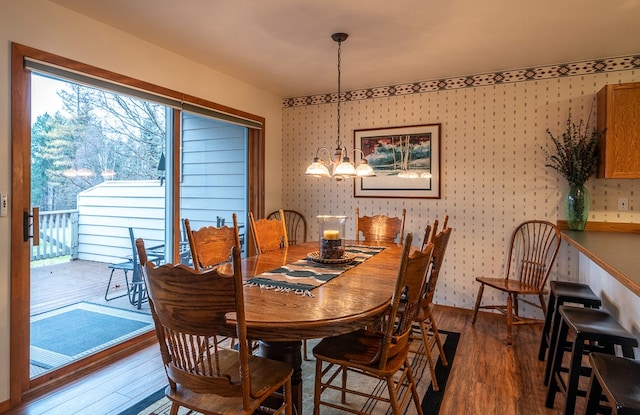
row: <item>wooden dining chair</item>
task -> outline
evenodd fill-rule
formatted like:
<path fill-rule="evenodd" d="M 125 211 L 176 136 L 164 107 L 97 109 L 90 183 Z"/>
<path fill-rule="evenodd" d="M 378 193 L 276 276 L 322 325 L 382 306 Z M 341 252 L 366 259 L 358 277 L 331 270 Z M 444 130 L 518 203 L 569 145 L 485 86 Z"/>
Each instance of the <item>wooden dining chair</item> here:
<path fill-rule="evenodd" d="M 406 209 L 403 209 L 401 217 L 392 217 L 384 215 L 364 216 L 360 216 L 359 209 L 360 208 L 356 207 L 356 241 L 360 243 L 360 235 L 362 233 L 363 241 L 366 242 L 393 243 L 400 234 L 400 241 L 404 240 L 404 229 Z"/>
<path fill-rule="evenodd" d="M 433 244 L 433 251 L 432 258 L 424 293 L 420 303 L 419 310 L 414 320 L 418 325 L 418 330 L 414 330 L 414 338 L 420 339 L 423 343 L 431 374 L 432 384 L 434 391 L 439 391 L 439 387 L 435 373 L 435 365 L 431 351 L 435 342 L 438 348 L 441 362 L 444 366 L 448 365 L 441 340 L 433 313 L 435 306 L 433 301 L 440 271 L 448 244 L 452 229 L 447 226 L 448 222 L 448 215 L 444 215 L 442 230 L 436 233 L 439 223 L 437 219 L 433 221 L 433 226 L 428 226 L 426 231 L 427 239 L 423 241 L 422 249 L 424 250 L 429 244 Z"/>
<path fill-rule="evenodd" d="M 288 238 L 284 212 L 279 209 L 280 217 L 282 219 L 263 219 L 255 220 L 253 213 L 249 211 L 249 220 L 254 240 L 256 251 L 258 254 L 274 250 L 283 248 L 288 246 Z"/>
<path fill-rule="evenodd" d="M 293 370 L 288 364 L 252 355 L 247 340 L 247 329 L 245 319 L 242 276 L 240 268 L 240 255 L 238 247 L 234 246 L 232 250 L 233 273 L 221 273 L 221 268 L 197 271 L 183 264 L 168 264 L 157 267 L 148 260 L 143 270 L 148 289 L 149 302 L 164 365 L 169 384 L 164 392 L 171 403 L 171 415 L 177 414 L 180 407 L 207 414 L 252 414 L 263 407 L 266 399 L 276 394 L 277 407 L 268 413 L 293 415 L 291 378 Z M 219 335 L 237 335 L 239 342 L 238 350 L 222 346 L 218 341 Z M 236 327 L 231 330 L 226 321 L 227 313 L 235 313 Z M 144 250 L 144 242 L 140 239 L 139 249 Z M 284 393 L 278 392 L 283 387 Z"/>
<path fill-rule="evenodd" d="M 283 209 L 278 211 L 271 212 L 267 217 L 267 219 L 276 219 L 280 220 L 282 216 L 279 212 L 283 212 L 285 220 L 287 232 L 288 245 L 295 245 L 298 243 L 303 243 L 307 241 L 307 223 L 305 217 L 299 211 Z"/>
<path fill-rule="evenodd" d="M 190 221 L 185 217 L 184 224 L 189 243 L 193 265 L 196 270 L 205 269 L 227 262 L 231 259 L 231 251 L 232 247 L 237 246 L 240 250 L 240 243 L 237 219 L 236 213 L 232 213 L 233 227 L 223 226 L 218 227 L 210 226 L 204 226 L 197 230 L 191 229 Z"/>
<path fill-rule="evenodd" d="M 403 249 L 401 265 L 397 276 L 390 306 L 386 315 L 382 318 L 380 327 L 366 329 L 321 340 L 313 350 L 316 362 L 314 401 L 314 415 L 319 414 L 321 405 L 342 409 L 354 413 L 365 413 L 362 409 L 347 405 L 346 395 L 355 395 L 390 404 L 393 414 L 403 414 L 404 407 L 412 397 L 418 414 L 423 414 L 414 378 L 408 358 L 412 325 L 418 311 L 424 288 L 427 272 L 431 262 L 433 244 L 428 244 L 423 252 L 412 248 L 413 235 L 409 233 L 406 238 Z M 383 381 L 388 390 L 388 396 L 377 394 L 370 388 L 362 388 L 362 385 L 350 385 L 347 381 L 347 372 L 356 372 Z M 330 391 L 337 391 L 341 399 L 329 400 L 321 396 Z M 360 390 L 354 389 L 360 386 Z"/>
<path fill-rule="evenodd" d="M 512 346 L 513 336 L 513 325 L 539 323 L 540 320 L 519 316 L 519 300 L 536 307 L 541 308 L 545 315 L 547 311 L 544 297 L 547 293 L 545 289 L 545 285 L 558 252 L 561 240 L 561 235 L 557 226 L 547 221 L 533 220 L 523 222 L 513 231 L 506 256 L 504 277 L 477 277 L 476 281 L 480 283 L 471 324 L 475 324 L 479 309 L 491 309 L 499 311 L 506 316 L 507 332 L 507 344 Z M 481 305 L 485 286 L 489 286 L 506 294 L 506 304 L 488 305 Z M 519 298 L 525 295 L 529 296 L 533 295 L 538 296 L 539 305 L 529 300 Z"/>

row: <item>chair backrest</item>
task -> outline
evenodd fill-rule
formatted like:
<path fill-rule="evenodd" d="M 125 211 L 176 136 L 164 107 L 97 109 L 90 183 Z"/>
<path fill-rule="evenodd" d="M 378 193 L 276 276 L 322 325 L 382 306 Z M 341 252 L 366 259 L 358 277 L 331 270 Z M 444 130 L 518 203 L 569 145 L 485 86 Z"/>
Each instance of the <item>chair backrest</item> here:
<path fill-rule="evenodd" d="M 150 262 L 145 263 L 144 276 L 150 301 L 150 306 L 155 325 L 162 357 L 170 387 L 175 390 L 178 383 L 187 389 L 199 393 L 208 393 L 224 396 L 242 396 L 247 408 L 250 395 L 249 353 L 247 339 L 239 249 L 235 246 L 232 251 L 232 274 L 225 274 L 220 270 L 229 270 L 228 267 L 197 271 L 183 264 L 167 264 L 156 267 Z M 225 367 L 229 354 L 236 352 L 220 346 L 217 335 L 229 336 L 225 316 L 229 313 L 236 313 L 237 328 L 235 334 L 238 338 L 240 367 Z M 145 248 L 141 240 L 139 246 Z"/>
<path fill-rule="evenodd" d="M 427 243 L 433 244 L 433 248 L 432 261 L 428 275 L 427 282 L 425 286 L 425 294 L 421 302 L 421 307 L 429 307 L 433 302 L 439 274 L 445 255 L 452 229 L 449 227 L 444 227 L 441 231 L 436 234 L 432 235 L 430 239 Z M 434 220 L 434 229 L 437 229 L 438 225 L 438 221 Z M 444 223 L 447 223 L 447 218 L 445 215 Z M 423 250 L 425 247 L 423 244 Z"/>
<path fill-rule="evenodd" d="M 431 263 L 433 244 L 428 244 L 422 251 L 412 247 L 413 236 L 410 232 L 406 238 L 404 244 L 400 269 L 397 277 L 390 310 L 383 333 L 384 337 L 380 355 L 379 368 L 383 369 L 390 358 L 400 353 L 408 353 L 413 322 L 418 312 L 426 281 L 428 270 Z"/>
<path fill-rule="evenodd" d="M 256 250 L 258 254 L 267 252 L 286 247 L 288 246 L 288 241 L 287 230 L 284 212 L 279 210 L 281 220 L 275 219 L 260 219 L 256 221 L 252 212 L 249 212 L 249 220 L 254 240 Z"/>
<path fill-rule="evenodd" d="M 230 260 L 232 247 L 237 246 L 240 250 L 240 241 L 236 214 L 232 215 L 233 220 L 233 227 L 223 226 L 218 227 L 210 226 L 204 226 L 197 230 L 192 230 L 189 219 L 185 218 L 184 223 L 189 243 L 193 265 L 196 270 L 203 269 L 207 269 Z"/>
<path fill-rule="evenodd" d="M 404 240 L 404 226 L 406 213 L 406 209 L 402 209 L 402 215 L 400 218 L 396 217 L 390 217 L 385 215 L 365 216 L 360 216 L 358 207 L 356 207 L 356 241 L 360 242 L 360 233 L 362 233 L 364 242 L 372 242 L 393 243 L 400 234 L 400 241 Z"/>
<path fill-rule="evenodd" d="M 284 210 L 271 212 L 267 217 L 267 219 L 281 219 L 280 212 L 282 211 L 284 214 L 287 232 L 288 245 L 295 245 L 299 242 L 303 243 L 307 241 L 307 223 L 305 217 L 300 213 L 294 210 L 288 210 L 284 209 Z"/>
<path fill-rule="evenodd" d="M 142 281 L 142 270 L 140 266 L 142 262 L 139 258 L 137 249 L 136 245 L 136 241 L 133 228 L 129 226 L 128 230 L 130 241 L 132 253 L 133 272 L 132 281 Z M 146 261 L 146 252 L 145 254 L 145 263 Z"/>
<path fill-rule="evenodd" d="M 561 234 L 557 226 L 547 221 L 533 220 L 524 222 L 517 227 L 512 234 L 506 264 L 505 280 L 511 278 L 534 287 L 539 290 L 543 290 L 558 252 L 561 241 Z"/>

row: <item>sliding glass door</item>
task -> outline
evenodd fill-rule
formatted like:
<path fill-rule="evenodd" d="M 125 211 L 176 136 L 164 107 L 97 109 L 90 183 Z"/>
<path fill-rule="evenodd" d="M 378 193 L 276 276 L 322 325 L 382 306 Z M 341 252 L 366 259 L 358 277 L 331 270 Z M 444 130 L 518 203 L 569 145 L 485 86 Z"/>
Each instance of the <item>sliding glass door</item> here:
<path fill-rule="evenodd" d="M 172 132 L 168 127 L 172 112 L 163 105 L 51 77 L 33 74 L 31 80 L 32 123 L 31 140 L 31 208 L 39 223 L 37 238 L 32 238 L 30 269 L 30 335 L 29 358 L 31 378 L 37 377 L 147 332 L 153 328 L 148 306 L 145 302 L 140 273 L 134 262 L 133 239 L 142 237 L 157 259 L 164 260 L 166 242 L 172 240 L 171 229 L 165 227 L 165 218 L 172 203 L 165 186 L 167 141 Z"/>
<path fill-rule="evenodd" d="M 180 190 L 181 220 L 188 218 L 192 229 L 198 229 L 203 226 L 232 226 L 232 215 L 236 213 L 243 247 L 246 235 L 248 211 L 247 203 L 248 185 L 248 128 L 243 126 L 192 113 L 182 112 L 182 121 Z M 184 255 L 186 261 L 190 261 L 190 256 Z M 183 243 L 187 240 L 183 235 Z"/>

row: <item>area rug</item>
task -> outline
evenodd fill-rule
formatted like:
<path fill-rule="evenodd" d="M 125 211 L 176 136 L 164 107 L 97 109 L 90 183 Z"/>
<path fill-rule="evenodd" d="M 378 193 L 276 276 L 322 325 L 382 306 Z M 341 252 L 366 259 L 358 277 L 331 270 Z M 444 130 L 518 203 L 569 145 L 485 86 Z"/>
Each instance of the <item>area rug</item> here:
<path fill-rule="evenodd" d="M 153 321 L 149 314 L 106 306 L 85 302 L 80 302 L 75 304 L 40 314 L 32 316 L 30 321 L 30 358 L 31 364 L 46 369 L 58 367 L 123 341 L 127 339 L 153 329 Z"/>
<path fill-rule="evenodd" d="M 437 414 L 446 388 L 447 381 L 454 359 L 460 335 L 452 332 L 440 331 L 444 344 L 444 349 L 449 365 L 444 367 L 439 358 L 438 348 L 434 346 L 433 353 L 434 359 L 437 359 L 436 374 L 440 388 L 439 393 L 432 390 L 430 373 L 424 354 L 413 354 L 412 366 L 418 385 L 418 393 L 424 396 L 422 403 L 422 409 L 425 414 Z M 171 406 L 169 400 L 164 397 L 164 387 L 121 413 L 118 415 L 168 415 Z M 302 366 L 303 378 L 303 415 L 313 414 L 313 392 L 315 361 L 310 353 L 310 360 L 304 361 Z M 392 412 L 384 408 L 369 408 L 375 414 L 386 414 Z M 417 412 L 411 401 L 404 413 L 413 415 Z M 339 413 L 322 406 L 321 414 L 327 414 Z M 368 386 L 371 389 L 381 389 L 379 382 L 375 382 Z M 367 380 L 359 380 L 350 374 L 350 380 L 361 383 L 365 382 L 371 383 Z M 423 342 L 414 342 L 419 352 Z M 189 412 L 184 408 L 180 408 L 179 415 Z M 315 341 L 311 340 L 307 343 L 309 348 L 313 347 Z"/>

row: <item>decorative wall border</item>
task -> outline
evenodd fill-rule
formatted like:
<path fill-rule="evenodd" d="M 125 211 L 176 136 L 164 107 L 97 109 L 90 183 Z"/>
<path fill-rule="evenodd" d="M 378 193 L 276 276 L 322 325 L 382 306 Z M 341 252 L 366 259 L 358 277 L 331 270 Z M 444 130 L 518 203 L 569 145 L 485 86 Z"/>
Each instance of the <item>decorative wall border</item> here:
<path fill-rule="evenodd" d="M 402 95 L 416 94 L 441 90 L 448 90 L 536 80 L 548 79 L 589 74 L 603 72 L 609 72 L 633 69 L 640 69 L 640 55 L 628 56 L 600 59 L 571 63 L 543 66 L 539 67 L 504 71 L 434 80 L 413 82 L 395 85 L 347 91 L 343 92 L 341 98 L 343 102 Z M 283 107 L 294 107 L 338 102 L 337 93 L 315 95 L 283 99 Z"/>

